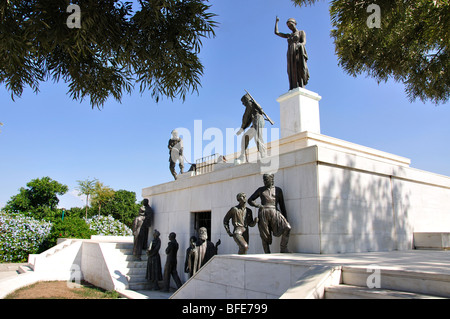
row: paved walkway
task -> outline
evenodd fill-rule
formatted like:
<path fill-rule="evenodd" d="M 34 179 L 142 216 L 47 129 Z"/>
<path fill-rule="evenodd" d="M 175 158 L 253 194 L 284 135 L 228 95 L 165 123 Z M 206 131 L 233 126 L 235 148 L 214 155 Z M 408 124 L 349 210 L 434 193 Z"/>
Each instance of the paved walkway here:
<path fill-rule="evenodd" d="M 25 279 L 25 277 L 29 277 L 30 274 L 25 275 L 18 272 L 18 268 L 22 265 L 28 265 L 25 263 L 0 263 L 0 291 L 3 285 L 9 285 L 15 278 L 18 280 Z M 170 292 L 166 292 L 159 290 L 158 291 L 142 290 L 137 291 L 127 290 L 122 292 L 123 296 L 130 299 L 168 299 L 176 290 L 171 288 Z"/>
<path fill-rule="evenodd" d="M 177 290 L 171 288 L 170 292 L 164 292 L 160 290 L 156 291 L 146 290 L 136 290 L 138 291 L 129 290 L 121 291 L 120 293 L 125 297 L 129 299 L 169 299 L 172 294 Z"/>
<path fill-rule="evenodd" d="M 18 269 L 21 265 L 25 265 L 25 263 L 0 263 L 0 280 L 11 278 L 16 276 L 19 275 L 18 270 Z"/>

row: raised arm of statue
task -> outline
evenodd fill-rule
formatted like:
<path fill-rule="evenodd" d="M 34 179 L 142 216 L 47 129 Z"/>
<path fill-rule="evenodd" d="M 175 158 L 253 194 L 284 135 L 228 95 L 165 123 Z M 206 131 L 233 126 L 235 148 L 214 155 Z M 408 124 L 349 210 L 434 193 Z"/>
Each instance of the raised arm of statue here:
<path fill-rule="evenodd" d="M 279 18 L 277 16 L 276 18 L 275 27 L 274 31 L 275 35 L 279 36 L 283 38 L 288 38 L 289 36 L 289 35 L 284 33 L 280 33 L 278 27 Z"/>

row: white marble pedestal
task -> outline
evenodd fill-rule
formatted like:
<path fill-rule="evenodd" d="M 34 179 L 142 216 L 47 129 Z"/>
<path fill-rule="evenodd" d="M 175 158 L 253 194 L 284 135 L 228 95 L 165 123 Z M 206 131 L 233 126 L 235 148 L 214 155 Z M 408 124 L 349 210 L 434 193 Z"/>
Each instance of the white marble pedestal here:
<path fill-rule="evenodd" d="M 306 131 L 320 134 L 319 102 L 322 98 L 316 93 L 303 88 L 296 88 L 280 96 L 277 100 L 280 104 L 280 134 L 282 138 Z"/>

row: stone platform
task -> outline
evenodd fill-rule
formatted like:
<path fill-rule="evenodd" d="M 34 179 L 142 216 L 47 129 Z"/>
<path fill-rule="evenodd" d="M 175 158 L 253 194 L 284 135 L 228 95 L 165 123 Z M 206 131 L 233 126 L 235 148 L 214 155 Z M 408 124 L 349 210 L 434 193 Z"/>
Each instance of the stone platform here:
<path fill-rule="evenodd" d="M 360 293 L 358 298 L 372 298 L 366 294 L 376 294 L 376 298 L 450 298 L 450 251 L 431 251 L 411 250 L 405 251 L 334 254 L 292 254 L 220 255 L 214 257 L 202 270 L 183 285 L 171 298 L 176 299 L 306 299 L 313 298 L 317 299 L 335 297 L 337 289 Z M 376 270 L 379 274 L 379 287 L 368 288 L 367 284 L 372 282 L 370 276 L 374 276 Z M 339 298 L 348 298 L 341 294 Z"/>
<path fill-rule="evenodd" d="M 381 252 L 331 254 L 281 254 L 217 255 L 192 278 L 187 281 L 177 292 L 173 288 L 170 293 L 146 290 L 145 284 L 138 283 L 142 276 L 133 261 L 129 261 L 128 246 L 125 250 L 123 245 L 130 245 L 129 238 L 119 239 L 66 240 L 39 256 L 31 256 L 28 267 L 21 266 L 23 274 L 11 274 L 11 267 L 3 267 L 6 276 L 0 276 L 0 299 L 18 288 L 40 281 L 55 280 L 74 280 L 74 270 L 79 271 L 79 279 L 84 279 L 102 288 L 117 291 L 127 298 L 134 299 L 202 299 L 206 298 L 221 299 L 279 299 L 330 298 L 345 298 L 350 297 L 368 298 L 374 294 L 377 298 L 398 297 L 408 298 L 439 297 L 450 298 L 450 251 L 417 250 Z M 380 270 L 380 281 L 382 292 L 364 287 L 374 268 Z"/>

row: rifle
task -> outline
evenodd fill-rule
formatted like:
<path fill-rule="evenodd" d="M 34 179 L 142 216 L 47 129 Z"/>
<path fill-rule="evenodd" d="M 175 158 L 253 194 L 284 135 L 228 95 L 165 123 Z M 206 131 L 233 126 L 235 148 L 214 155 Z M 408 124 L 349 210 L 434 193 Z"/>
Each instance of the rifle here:
<path fill-rule="evenodd" d="M 244 89 L 248 95 L 249 95 L 251 99 L 257 106 L 262 114 L 266 119 L 268 121 L 272 124 L 270 125 L 274 125 L 274 123 L 270 117 L 265 113 L 260 105 L 256 101 L 253 97 L 248 91 Z"/>

